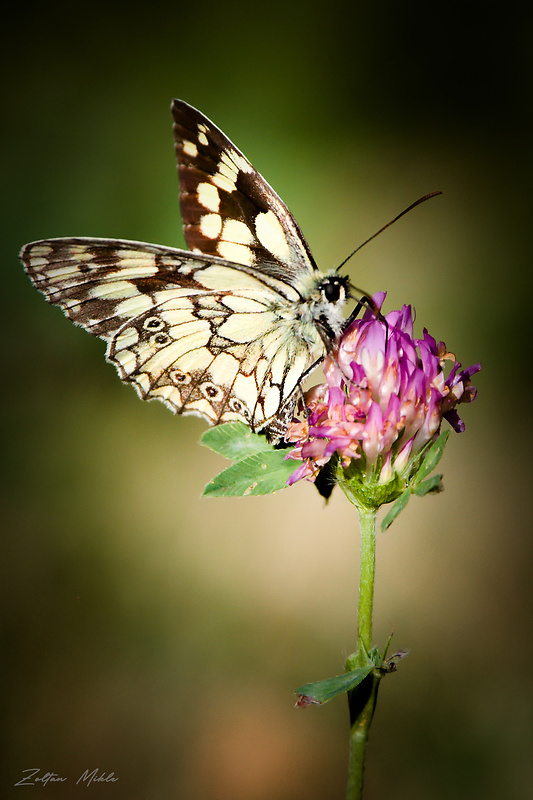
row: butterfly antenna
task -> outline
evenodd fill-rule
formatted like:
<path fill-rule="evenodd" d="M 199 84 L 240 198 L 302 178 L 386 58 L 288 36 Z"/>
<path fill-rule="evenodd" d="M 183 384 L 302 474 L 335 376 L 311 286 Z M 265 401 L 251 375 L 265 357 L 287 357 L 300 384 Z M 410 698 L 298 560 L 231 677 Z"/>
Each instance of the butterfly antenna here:
<path fill-rule="evenodd" d="M 336 269 L 339 270 L 363 247 L 371 241 L 406 214 L 414 208 L 422 203 L 435 196 L 442 194 L 442 191 L 434 191 L 418 199 L 406 208 L 393 219 L 386 224 L 357 247 L 354 250 L 348 257 L 344 259 Z"/>

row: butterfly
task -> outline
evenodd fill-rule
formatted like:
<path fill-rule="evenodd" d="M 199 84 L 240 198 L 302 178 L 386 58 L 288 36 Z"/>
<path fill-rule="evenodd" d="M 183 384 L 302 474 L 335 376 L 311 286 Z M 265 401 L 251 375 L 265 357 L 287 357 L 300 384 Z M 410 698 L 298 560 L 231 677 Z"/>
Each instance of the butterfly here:
<path fill-rule="evenodd" d="M 301 381 L 318 366 L 346 325 L 342 310 L 350 288 L 349 279 L 333 270 L 324 275 L 317 267 L 305 238 L 287 207 L 250 162 L 206 116 L 182 100 L 174 100 L 171 106 L 184 236 L 189 250 L 118 239 L 92 238 L 61 238 L 40 240 L 23 246 L 20 257 L 30 280 L 49 302 L 60 307 L 71 321 L 107 342 L 106 359 L 115 365 L 122 380 L 133 384 L 142 399 L 160 399 L 176 413 L 201 415 L 213 425 L 238 419 L 276 444 L 282 439 L 301 393 Z"/>

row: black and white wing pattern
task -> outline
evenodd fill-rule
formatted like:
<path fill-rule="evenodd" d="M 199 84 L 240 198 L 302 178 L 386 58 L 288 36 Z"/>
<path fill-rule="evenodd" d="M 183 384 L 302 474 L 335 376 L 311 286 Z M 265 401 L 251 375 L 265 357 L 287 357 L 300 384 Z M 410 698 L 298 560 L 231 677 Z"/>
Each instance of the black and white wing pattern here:
<path fill-rule="evenodd" d="M 184 232 L 189 251 L 125 240 L 89 238 L 46 239 L 23 246 L 20 257 L 31 280 L 52 304 L 58 305 L 72 321 L 107 342 L 107 359 L 116 366 L 122 380 L 133 383 L 142 399 L 160 399 L 177 413 L 200 415 L 213 424 L 239 419 L 276 442 L 282 437 L 293 412 L 301 380 L 318 364 L 343 328 L 342 306 L 349 287 L 348 279 L 333 272 L 325 276 L 318 270 L 295 220 L 275 192 L 222 132 L 202 114 L 184 102 L 175 100 L 172 105 Z"/>

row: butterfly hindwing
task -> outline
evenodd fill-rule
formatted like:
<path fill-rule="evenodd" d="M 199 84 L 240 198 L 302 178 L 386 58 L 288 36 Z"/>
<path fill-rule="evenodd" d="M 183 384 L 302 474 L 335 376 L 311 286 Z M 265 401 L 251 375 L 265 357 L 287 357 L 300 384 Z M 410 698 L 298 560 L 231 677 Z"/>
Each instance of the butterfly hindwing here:
<path fill-rule="evenodd" d="M 116 366 L 123 381 L 132 382 L 143 399 L 160 399 L 177 413 L 194 413 L 204 417 L 212 424 L 239 419 L 255 429 L 263 429 L 279 416 L 278 428 L 282 431 L 292 412 L 301 375 L 311 368 L 319 355 L 292 335 L 292 328 L 277 312 L 287 301 L 261 278 L 219 260 L 161 246 L 117 240 L 76 238 L 40 241 L 26 246 L 20 255 L 32 281 L 51 303 L 59 305 L 71 320 L 108 342 L 107 357 Z"/>

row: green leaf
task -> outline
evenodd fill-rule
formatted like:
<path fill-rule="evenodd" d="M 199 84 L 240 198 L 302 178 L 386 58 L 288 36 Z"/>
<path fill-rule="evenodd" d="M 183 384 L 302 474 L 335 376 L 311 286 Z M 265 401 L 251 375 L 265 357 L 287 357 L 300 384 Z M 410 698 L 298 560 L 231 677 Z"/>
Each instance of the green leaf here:
<path fill-rule="evenodd" d="M 448 430 L 442 432 L 434 443 L 429 448 L 417 473 L 414 479 L 414 484 L 419 484 L 426 476 L 430 474 L 437 465 L 442 457 L 445 445 L 450 433 Z"/>
<path fill-rule="evenodd" d="M 286 488 L 288 479 L 301 462 L 293 459 L 285 460 L 286 451 L 271 449 L 267 451 L 253 454 L 240 460 L 216 476 L 204 489 L 203 496 L 210 497 L 219 497 L 261 495 L 268 494 Z"/>
<path fill-rule="evenodd" d="M 299 697 L 297 705 L 303 708 L 312 703 L 321 704 L 326 702 L 338 695 L 350 691 L 363 681 L 371 672 L 373 668 L 372 664 L 364 667 L 355 669 L 338 676 L 323 680 L 318 682 L 306 684 L 294 690 Z"/>
<path fill-rule="evenodd" d="M 233 461 L 238 461 L 257 452 L 274 450 L 272 446 L 267 441 L 265 436 L 253 433 L 248 426 L 240 422 L 230 422 L 211 427 L 202 436 L 200 441 L 205 446 Z"/>
<path fill-rule="evenodd" d="M 245 424 L 237 422 L 215 426 L 207 430 L 201 438 L 201 443 L 218 453 L 236 462 L 217 476 L 205 487 L 203 497 L 221 497 L 255 495 L 264 495 L 286 488 L 287 480 L 301 462 L 294 460 L 286 460 L 287 449 L 276 449 L 268 443 L 265 436 L 253 433 Z"/>
<path fill-rule="evenodd" d="M 411 492 L 411 488 L 407 488 L 394 503 L 389 511 L 382 521 L 381 524 L 381 528 L 382 532 L 388 529 L 396 518 L 406 506 L 409 500 Z"/>
<path fill-rule="evenodd" d="M 416 483 L 412 492 L 418 496 L 423 496 L 431 492 L 437 493 L 443 491 L 442 474 L 438 474 L 426 480 L 419 483 Z"/>

